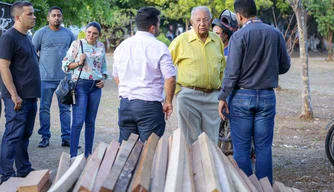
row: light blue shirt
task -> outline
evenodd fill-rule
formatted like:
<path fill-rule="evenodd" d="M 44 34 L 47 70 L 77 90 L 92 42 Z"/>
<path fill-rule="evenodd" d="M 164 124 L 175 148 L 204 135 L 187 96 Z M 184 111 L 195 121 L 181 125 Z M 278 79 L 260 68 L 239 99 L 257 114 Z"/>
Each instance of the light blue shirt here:
<path fill-rule="evenodd" d="M 46 26 L 38 30 L 37 30 L 33 37 L 32 41 L 34 46 L 35 46 L 36 52 L 39 52 L 39 66 L 41 78 L 42 81 L 58 81 L 64 78 L 66 74 L 62 70 L 61 65 L 62 67 L 62 61 L 67 51 L 71 44 L 75 39 L 71 31 L 61 26 L 58 31 L 54 31 L 49 28 L 49 26 Z"/>
<path fill-rule="evenodd" d="M 224 49 L 224 56 L 227 56 L 228 54 L 228 47 L 227 45 Z"/>

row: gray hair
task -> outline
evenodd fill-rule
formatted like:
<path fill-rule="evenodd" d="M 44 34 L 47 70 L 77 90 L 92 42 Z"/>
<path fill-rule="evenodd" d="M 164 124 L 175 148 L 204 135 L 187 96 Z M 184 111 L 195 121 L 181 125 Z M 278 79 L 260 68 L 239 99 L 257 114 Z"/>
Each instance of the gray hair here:
<path fill-rule="evenodd" d="M 195 12 L 199 10 L 201 10 L 205 11 L 209 14 L 210 18 L 211 19 L 212 19 L 212 15 L 210 9 L 206 6 L 199 6 L 192 8 L 191 15 L 191 19 L 192 21 Z"/>

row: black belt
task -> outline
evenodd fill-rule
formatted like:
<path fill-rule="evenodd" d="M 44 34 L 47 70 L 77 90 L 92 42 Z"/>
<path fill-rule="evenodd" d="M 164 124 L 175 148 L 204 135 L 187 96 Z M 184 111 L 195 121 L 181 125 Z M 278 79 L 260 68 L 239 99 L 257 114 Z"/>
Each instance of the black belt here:
<path fill-rule="evenodd" d="M 259 89 L 254 89 L 244 88 L 237 86 L 233 89 L 238 90 L 273 90 L 273 88 L 269 88 Z"/>

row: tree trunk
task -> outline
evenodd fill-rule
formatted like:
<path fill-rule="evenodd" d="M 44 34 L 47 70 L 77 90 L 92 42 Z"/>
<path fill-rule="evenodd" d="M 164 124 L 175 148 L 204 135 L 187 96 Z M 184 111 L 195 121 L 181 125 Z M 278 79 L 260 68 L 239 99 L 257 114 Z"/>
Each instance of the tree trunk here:
<path fill-rule="evenodd" d="M 297 19 L 298 30 L 299 34 L 300 56 L 302 63 L 301 80 L 302 78 L 302 112 L 300 116 L 300 117 L 304 119 L 311 120 L 313 119 L 313 113 L 311 99 L 310 87 L 309 80 L 309 73 L 308 60 L 307 39 L 306 18 L 306 12 L 304 7 L 301 2 L 302 1 L 297 1 L 299 2 L 295 4 L 294 12 L 295 11 Z"/>
<path fill-rule="evenodd" d="M 327 60 L 329 61 L 333 61 L 333 49 L 332 45 L 333 31 L 330 31 L 328 34 L 327 39 L 327 43 L 328 47 L 327 45 L 328 49 L 327 47 L 328 51 L 328 56 Z"/>

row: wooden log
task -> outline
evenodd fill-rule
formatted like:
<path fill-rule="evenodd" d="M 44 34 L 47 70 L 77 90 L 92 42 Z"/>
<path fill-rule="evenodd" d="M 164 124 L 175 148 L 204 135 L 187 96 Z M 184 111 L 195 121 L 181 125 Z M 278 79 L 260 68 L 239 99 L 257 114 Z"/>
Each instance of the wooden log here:
<path fill-rule="evenodd" d="M 100 142 L 97 146 L 87 162 L 87 163 L 82 173 L 82 175 L 76 184 L 73 191 L 76 192 L 76 191 L 85 192 L 90 192 L 94 189 L 93 188 L 96 178 L 99 168 L 108 145 L 104 142 Z"/>
<path fill-rule="evenodd" d="M 232 178 L 231 179 L 232 181 L 236 191 L 250 191 L 250 190 L 247 185 L 243 178 L 240 176 L 238 172 L 232 164 L 228 158 L 218 147 L 219 146 L 215 146 L 215 148 L 218 153 L 221 160 L 223 164 L 226 169 L 227 175 Z"/>
<path fill-rule="evenodd" d="M 217 170 L 218 177 L 222 191 L 227 191 L 231 192 L 236 190 L 235 189 L 233 185 L 233 183 L 231 179 L 227 174 L 226 170 L 222 162 L 219 157 L 219 155 L 215 149 L 214 145 L 211 141 L 210 143 L 210 149 L 212 153 L 214 159 L 215 165 L 215 167 Z"/>
<path fill-rule="evenodd" d="M 168 139 L 168 159 L 170 159 L 171 152 L 173 140 L 173 135 L 171 135 Z"/>
<path fill-rule="evenodd" d="M 199 142 L 198 140 L 194 142 L 191 147 L 192 155 L 192 166 L 194 174 L 194 178 L 195 188 L 197 192 L 205 192 L 205 186 L 206 186 L 203 169 L 201 158 L 201 154 L 200 149 Z"/>
<path fill-rule="evenodd" d="M 253 175 L 249 176 L 249 178 L 253 185 L 254 185 L 258 192 L 264 192 L 262 187 L 258 179 L 255 174 L 251 174 Z"/>
<path fill-rule="evenodd" d="M 0 185 L 0 191 L 3 192 L 16 192 L 18 189 L 21 183 L 24 179 L 25 178 L 16 177 L 12 177 L 10 178 L 6 181 Z"/>
<path fill-rule="evenodd" d="M 176 129 L 173 133 L 172 147 L 170 157 L 168 164 L 168 167 L 166 179 L 166 184 L 164 190 L 166 192 L 181 192 L 182 190 L 183 177 L 184 161 L 184 151 L 185 149 L 183 144 L 185 143 L 185 139 L 183 134 L 180 129 Z"/>
<path fill-rule="evenodd" d="M 155 152 L 155 160 L 152 169 L 151 182 L 150 187 L 150 191 L 163 191 L 165 184 L 167 170 L 168 154 L 168 142 L 166 139 L 162 138 L 160 138 L 158 145 Z"/>
<path fill-rule="evenodd" d="M 259 180 L 259 181 L 262 187 L 263 191 L 268 192 L 274 192 L 274 191 L 268 178 L 266 177 L 262 178 Z"/>
<path fill-rule="evenodd" d="M 276 182 L 276 180 L 273 185 L 273 188 L 274 192 L 280 192 L 280 191 Z"/>
<path fill-rule="evenodd" d="M 50 177 L 50 173 L 48 169 L 44 169 L 46 170 L 42 170 L 34 171 L 30 172 L 27 176 L 21 183 L 18 190 L 20 192 L 40 192 Z"/>
<path fill-rule="evenodd" d="M 137 141 L 128 159 L 125 164 L 119 177 L 115 185 L 113 192 L 123 192 L 127 190 L 129 184 L 133 174 L 135 168 L 139 159 L 140 155 L 142 149 L 144 144 L 141 141 Z"/>
<path fill-rule="evenodd" d="M 203 168 L 204 175 L 206 183 L 206 191 L 209 192 L 215 192 L 222 191 L 220 185 L 217 171 L 215 167 L 215 164 L 212 153 L 210 149 L 210 143 L 208 142 L 211 142 L 207 135 L 203 132 L 198 138 L 200 147 L 202 164 Z"/>
<path fill-rule="evenodd" d="M 127 141 L 125 140 L 122 141 L 122 142 L 119 150 L 125 146 L 126 146 Z M 120 153 L 117 153 L 116 159 L 117 159 Z M 139 136 L 138 137 L 139 139 Z M 130 138 L 129 137 L 129 139 L 130 139 Z"/>
<path fill-rule="evenodd" d="M 159 137 L 154 133 L 151 134 L 151 135 L 145 143 L 137 168 L 137 170 L 133 178 L 132 191 L 138 192 L 136 191 L 148 191 L 150 186 L 151 171 L 152 167 L 152 163 L 155 152 L 159 139 Z"/>
<path fill-rule="evenodd" d="M 273 187 L 274 185 L 274 190 L 275 192 L 275 187 L 277 191 L 280 192 L 285 192 L 286 187 L 285 187 L 283 183 L 276 181 L 275 180 Z"/>
<path fill-rule="evenodd" d="M 49 192 L 64 192 L 70 190 L 74 184 L 78 179 L 84 168 L 86 163 L 86 159 L 84 156 L 84 154 L 80 154 L 82 155 L 77 156 L 71 166 L 59 180 L 49 189 Z"/>
<path fill-rule="evenodd" d="M 53 179 L 53 183 L 56 183 L 64 174 L 69 168 L 71 164 L 71 161 L 70 154 L 66 153 L 67 152 L 62 152 L 59 163 L 56 176 L 54 180 Z"/>
<path fill-rule="evenodd" d="M 138 139 L 139 136 L 135 134 L 131 134 L 129 138 L 126 143 L 122 142 L 122 145 L 118 153 L 114 164 L 112 167 L 110 172 L 108 176 L 104 181 L 100 191 L 103 192 L 111 192 L 114 188 L 118 178 L 127 160 L 129 155 Z"/>
<path fill-rule="evenodd" d="M 231 154 L 230 156 L 229 154 L 228 158 L 229 160 L 232 164 L 236 170 L 239 170 L 239 167 L 237 163 Z"/>
<path fill-rule="evenodd" d="M 294 191 L 292 192 L 300 192 L 300 190 L 295 188 L 290 188 Z"/>
<path fill-rule="evenodd" d="M 41 192 L 47 192 L 50 188 L 52 184 L 51 180 L 48 180 L 41 190 Z"/>
<path fill-rule="evenodd" d="M 238 170 L 239 174 L 239 176 L 240 174 L 246 183 L 248 187 L 252 192 L 256 192 L 258 191 L 256 187 L 254 186 L 252 182 L 246 174 L 240 169 Z"/>
<path fill-rule="evenodd" d="M 195 188 L 194 179 L 193 175 L 194 175 L 192 167 L 192 159 L 190 153 L 191 153 L 188 144 L 188 142 L 184 142 L 185 150 L 184 168 L 183 183 L 183 192 L 195 192 Z"/>
<path fill-rule="evenodd" d="M 99 170 L 97 176 L 96 175 L 96 180 L 93 188 L 93 192 L 98 192 L 102 186 L 103 185 L 103 181 L 106 179 L 110 172 L 112 165 L 113 165 L 116 158 L 117 153 L 119 149 L 119 143 L 116 141 L 112 141 L 108 147 L 107 149 Z"/>
<path fill-rule="evenodd" d="M 295 192 L 291 189 L 293 188 L 287 187 L 285 187 L 285 192 Z"/>

